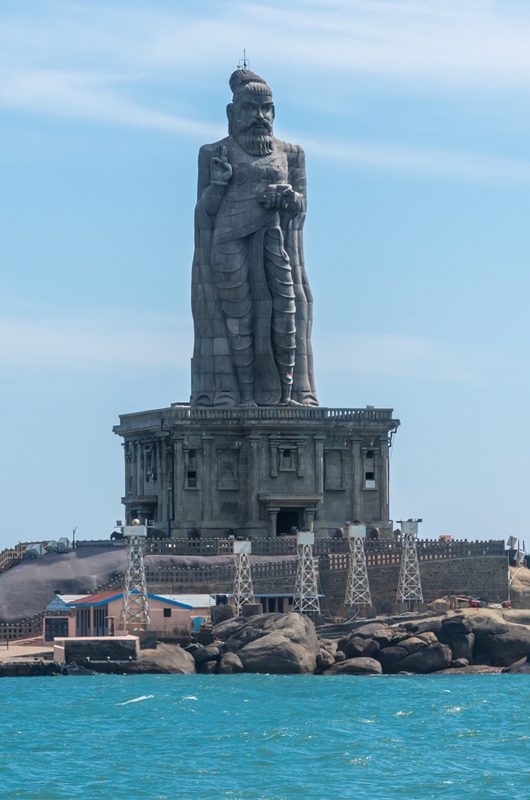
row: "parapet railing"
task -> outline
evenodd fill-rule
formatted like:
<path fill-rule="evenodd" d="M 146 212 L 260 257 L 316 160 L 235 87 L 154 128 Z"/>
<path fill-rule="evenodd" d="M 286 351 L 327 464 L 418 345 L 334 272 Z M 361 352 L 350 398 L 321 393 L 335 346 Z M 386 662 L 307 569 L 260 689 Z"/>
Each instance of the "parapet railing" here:
<path fill-rule="evenodd" d="M 417 549 L 419 561 L 478 556 L 496 556 L 505 554 L 504 540 L 474 541 L 461 540 L 450 542 L 440 542 L 436 540 L 417 540 Z M 146 545 L 146 554 L 199 555 L 231 555 L 233 551 L 233 539 L 228 538 L 220 539 L 216 538 L 184 539 L 175 538 L 168 540 L 147 540 Z M 399 563 L 402 545 L 400 541 L 383 539 L 377 540 L 366 539 L 365 548 L 368 563 Z M 252 539 L 252 555 L 296 555 L 296 536 L 291 536 Z M 348 544 L 346 539 L 316 538 L 314 545 L 314 556 L 325 556 L 331 554 L 348 554 Z"/>
<path fill-rule="evenodd" d="M 473 542 L 465 540 L 450 542 L 441 542 L 434 540 L 417 540 L 417 553 L 419 562 L 490 556 L 507 556 L 503 540 L 477 541 Z M 367 567 L 399 565 L 401 561 L 402 546 L 400 542 L 396 541 L 378 540 L 380 541 L 366 540 L 365 545 Z M 321 570 L 339 570 L 348 568 L 348 552 L 330 551 L 321 560 Z"/>
<path fill-rule="evenodd" d="M 190 586 L 194 585 L 225 582 L 230 584 L 230 589 L 234 579 L 234 566 L 232 562 L 223 564 L 215 564 L 197 567 L 158 567 L 154 568 L 146 564 L 146 579 L 148 584 L 165 584 Z M 252 563 L 252 575 L 253 581 L 290 577 L 294 577 L 296 573 L 296 559 L 275 562 Z"/>
<path fill-rule="evenodd" d="M 42 626 L 43 612 L 28 618 L 11 622 L 0 622 L 0 640 L 9 641 L 20 639 L 32 638 L 41 635 L 42 631 Z"/>
<path fill-rule="evenodd" d="M 270 420 L 285 419 L 324 420 L 329 419 L 354 421 L 385 422 L 392 421 L 393 409 L 365 408 L 334 408 L 303 406 L 281 407 L 233 408 L 209 408 L 193 407 L 175 404 L 171 408 L 173 418 L 183 420 L 220 421 L 229 421 L 246 422 L 250 420 Z"/>

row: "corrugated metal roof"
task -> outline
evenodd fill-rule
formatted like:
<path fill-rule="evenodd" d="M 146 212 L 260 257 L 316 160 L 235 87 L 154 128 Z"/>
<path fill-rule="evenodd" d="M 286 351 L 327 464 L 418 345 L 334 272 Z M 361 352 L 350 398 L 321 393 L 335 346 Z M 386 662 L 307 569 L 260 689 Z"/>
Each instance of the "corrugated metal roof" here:
<path fill-rule="evenodd" d="M 159 595 L 160 598 L 171 600 L 180 604 L 188 605 L 192 608 L 202 608 L 216 606 L 216 598 L 214 595 L 204 594 L 169 594 L 167 595 Z"/>
<path fill-rule="evenodd" d="M 73 608 L 99 606 L 104 605 L 113 600 L 119 599 L 123 597 L 123 593 L 115 589 L 89 595 L 81 596 L 70 604 Z M 161 601 L 172 605 L 192 610 L 193 604 L 186 602 L 184 598 L 189 596 L 171 595 L 159 595 L 148 592 L 148 598 Z"/>

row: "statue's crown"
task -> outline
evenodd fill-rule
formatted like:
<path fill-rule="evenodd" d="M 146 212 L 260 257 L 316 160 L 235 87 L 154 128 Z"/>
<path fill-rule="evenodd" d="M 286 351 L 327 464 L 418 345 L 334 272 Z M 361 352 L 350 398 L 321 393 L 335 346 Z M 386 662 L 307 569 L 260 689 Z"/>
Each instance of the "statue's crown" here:
<path fill-rule="evenodd" d="M 250 70 L 242 69 L 236 69 L 229 78 L 229 84 L 233 94 L 234 99 L 243 92 L 248 92 L 266 94 L 272 95 L 272 91 L 263 78 Z"/>

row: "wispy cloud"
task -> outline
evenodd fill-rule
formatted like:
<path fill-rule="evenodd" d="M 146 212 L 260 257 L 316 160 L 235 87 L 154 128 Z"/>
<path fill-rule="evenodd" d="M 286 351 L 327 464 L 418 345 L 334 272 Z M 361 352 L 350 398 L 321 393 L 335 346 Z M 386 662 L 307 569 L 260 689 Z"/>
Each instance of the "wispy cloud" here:
<path fill-rule="evenodd" d="M 345 87 L 367 76 L 458 93 L 467 86 L 479 93 L 493 89 L 530 89 L 530 9 L 522 3 L 487 3 L 476 0 L 294 0 L 288 5 L 275 0 L 247 2 L 238 0 L 229 4 L 199 5 L 185 12 L 176 8 L 169 11 L 154 1 L 148 8 L 116 3 L 29 3 L 5 16 L 0 32 L 0 107 L 57 116 L 154 129 L 201 140 L 214 139 L 224 134 L 225 126 L 216 115 L 215 123 L 202 119 L 200 109 L 178 103 L 179 93 L 188 96 L 191 86 L 211 83 L 212 69 L 226 75 L 237 59 L 239 44 L 250 48 L 254 64 L 267 65 L 267 76 L 297 90 L 302 75 L 307 86 L 339 85 Z M 374 145 L 354 140 L 325 141 L 307 132 L 299 138 L 314 157 L 387 170 L 402 170 L 450 177 L 527 182 L 530 178 L 530 161 L 387 142 Z M 158 100 L 161 88 L 172 96 L 171 106 Z"/>
<path fill-rule="evenodd" d="M 189 362 L 193 344 L 190 320 L 170 315 L 130 314 L 117 310 L 95 308 L 73 315 L 43 313 L 33 309 L 21 314 L 3 315 L 0 321 L 0 367 L 7 371 L 44 369 L 69 373 L 73 370 L 96 370 L 130 367 L 145 368 L 169 367 L 173 369 L 184 368 Z"/>
<path fill-rule="evenodd" d="M 188 368 L 193 345 L 191 318 L 165 314 L 133 314 L 116 309 L 90 308 L 73 315 L 42 311 L 28 304 L 19 304 L 18 308 L 0 318 L 0 367 L 5 371 L 45 369 L 56 373 L 97 372 L 108 369 L 135 368 L 167 368 L 175 370 Z M 383 333 L 324 334 L 313 341 L 319 370 L 332 373 L 371 375 L 462 384 L 482 385 L 488 383 L 490 375 L 507 374 L 515 369 L 506 359 L 475 343 L 457 347 L 454 343 L 413 336 Z"/>
<path fill-rule="evenodd" d="M 504 354 L 493 353 L 490 348 L 471 342 L 458 346 L 454 343 L 417 336 L 408 336 L 392 333 L 360 334 L 336 334 L 332 338 L 325 335 L 314 342 L 316 361 L 322 371 L 340 374 L 376 375 L 387 378 L 408 378 L 417 381 L 431 381 L 454 384 L 487 385 L 494 374 L 498 380 L 500 375 L 517 374 L 516 365 L 508 362 Z"/>

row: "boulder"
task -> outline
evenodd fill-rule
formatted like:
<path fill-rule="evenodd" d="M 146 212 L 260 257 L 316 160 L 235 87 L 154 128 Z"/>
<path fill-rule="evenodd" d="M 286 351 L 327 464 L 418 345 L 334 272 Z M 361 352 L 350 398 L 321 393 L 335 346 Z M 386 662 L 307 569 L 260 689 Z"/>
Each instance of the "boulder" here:
<path fill-rule="evenodd" d="M 178 645 L 159 643 L 156 649 L 141 651 L 139 657 L 136 662 L 132 662 L 129 671 L 151 673 L 184 674 L 192 674 L 196 672 L 195 663 L 193 656 Z"/>
<path fill-rule="evenodd" d="M 399 664 L 399 669 L 416 673 L 424 674 L 448 668 L 452 660 L 452 654 L 450 646 L 437 642 L 434 644 L 428 645 L 405 657 Z"/>
<path fill-rule="evenodd" d="M 312 621 L 296 612 L 291 612 L 287 614 L 265 614 L 254 616 L 247 620 L 242 620 L 238 628 L 231 628 L 228 637 L 224 639 L 227 651 L 236 652 L 253 642 L 273 633 L 278 633 L 291 642 L 307 650 L 313 657 L 315 661 L 320 649 L 315 627 Z M 221 626 L 217 626 L 216 631 L 217 636 Z"/>
<path fill-rule="evenodd" d="M 380 650 L 380 644 L 374 639 L 366 639 L 359 637 L 352 637 L 346 645 L 344 651 L 346 658 L 349 659 L 359 657 L 372 657 Z"/>
<path fill-rule="evenodd" d="M 334 656 L 330 653 L 322 649 L 317 656 L 316 663 L 316 672 L 319 674 L 330 668 L 335 662 Z"/>
<path fill-rule="evenodd" d="M 225 653 L 220 659 L 218 667 L 218 672 L 221 674 L 227 674 L 240 673 L 244 671 L 243 665 L 238 655 L 234 653 Z"/>
<path fill-rule="evenodd" d="M 438 617 L 436 618 L 431 618 L 416 622 L 411 622 L 403 623 L 401 626 L 411 633 L 415 634 L 415 635 L 429 631 L 438 634 L 442 625 L 442 619 Z"/>
<path fill-rule="evenodd" d="M 472 629 L 472 624 L 470 618 L 463 615 L 453 615 L 443 620 L 440 631 L 438 636 L 439 640 L 448 643 L 450 639 L 458 635 L 470 633 Z"/>
<path fill-rule="evenodd" d="M 217 660 L 211 660 L 201 663 L 198 671 L 202 674 L 213 674 L 217 672 L 218 662 Z"/>
<path fill-rule="evenodd" d="M 461 668 L 468 667 L 470 663 L 468 659 L 464 658 L 456 658 L 458 659 L 454 659 L 451 663 L 450 668 L 457 668 L 455 669 Z"/>
<path fill-rule="evenodd" d="M 307 647 L 286 637 L 280 630 L 275 630 L 250 642 L 237 651 L 246 672 L 257 673 L 288 674 L 310 674 L 315 673 L 317 654 L 314 649 Z"/>
<path fill-rule="evenodd" d="M 352 636 L 371 639 L 375 640 L 383 647 L 391 643 L 395 635 L 395 631 L 391 628 L 380 623 L 368 623 L 357 628 L 352 632 Z"/>
<path fill-rule="evenodd" d="M 453 659 L 467 659 L 470 663 L 473 658 L 473 652 L 475 640 L 475 635 L 471 632 L 466 634 L 458 634 L 447 641 L 440 639 L 441 642 L 450 646 L 453 654 Z"/>
<path fill-rule="evenodd" d="M 325 671 L 324 675 L 367 675 L 382 674 L 382 668 L 380 662 L 370 657 L 359 657 L 355 658 L 350 658 L 335 664 Z"/>
<path fill-rule="evenodd" d="M 507 666 L 522 658 L 530 656 L 530 630 L 527 626 L 488 619 L 474 622 L 473 629 L 475 636 L 475 651 L 479 654 L 488 654 L 491 659 L 491 664 L 495 666 Z"/>
<path fill-rule="evenodd" d="M 219 646 L 212 643 L 211 645 L 200 647 L 192 653 L 196 666 L 198 667 L 204 663 L 212 660 L 217 661 L 219 660 L 221 655 Z"/>
<path fill-rule="evenodd" d="M 346 658 L 345 653 L 341 650 L 337 650 L 334 656 L 335 663 L 343 662 Z"/>

